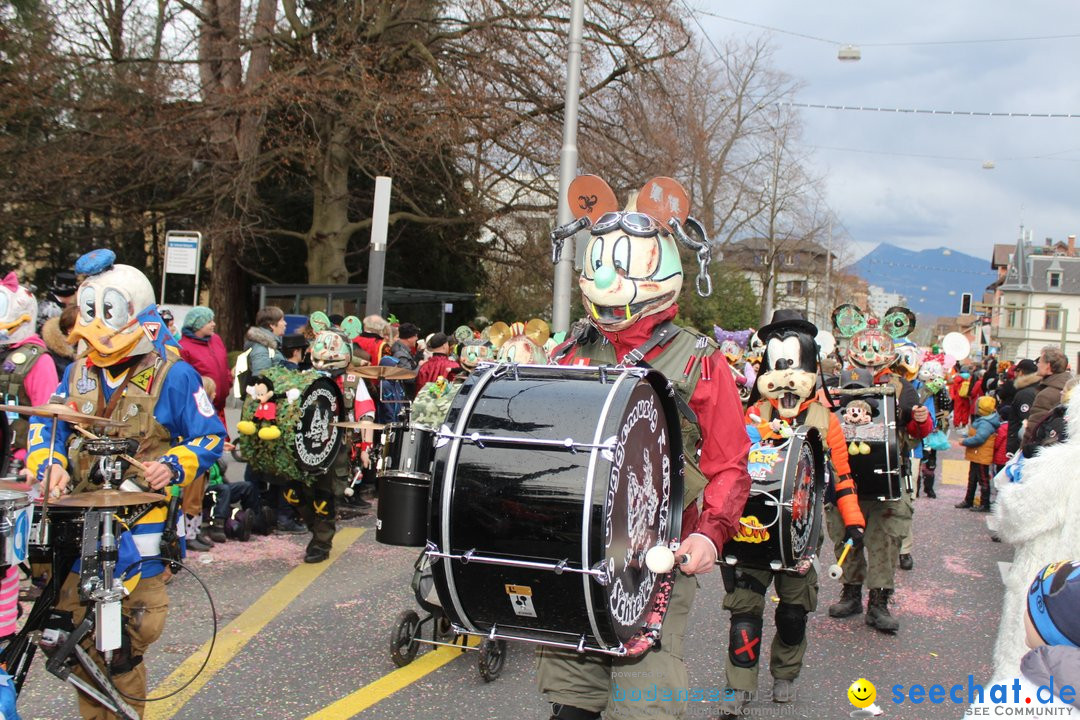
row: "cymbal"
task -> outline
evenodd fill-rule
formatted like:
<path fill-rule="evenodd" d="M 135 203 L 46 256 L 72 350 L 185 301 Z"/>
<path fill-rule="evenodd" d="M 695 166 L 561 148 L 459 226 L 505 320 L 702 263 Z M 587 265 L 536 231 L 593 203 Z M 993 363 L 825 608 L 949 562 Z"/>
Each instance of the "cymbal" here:
<path fill-rule="evenodd" d="M 366 366 L 353 369 L 351 372 L 362 377 L 370 379 L 387 380 L 408 380 L 417 377 L 417 371 L 395 366 L 380 366 Z"/>
<path fill-rule="evenodd" d="M 385 424 L 377 423 L 370 421 L 360 420 L 362 421 L 343 421 L 331 423 L 332 425 L 346 429 L 363 430 L 383 430 L 386 426 Z"/>
<path fill-rule="evenodd" d="M 167 498 L 164 494 L 111 489 L 104 489 L 96 491 L 72 494 L 53 501 L 52 505 L 64 507 L 111 508 L 133 505 L 141 505 L 153 503 L 166 502 Z"/>
<path fill-rule="evenodd" d="M 71 423 L 101 426 L 122 427 L 126 426 L 127 422 L 118 421 L 108 418 L 79 412 L 65 405 L 56 403 L 48 403 L 38 406 L 0 405 L 0 412 L 13 412 L 19 414 L 36 417 L 49 418 L 55 417 L 60 420 Z"/>
<path fill-rule="evenodd" d="M 0 491 L 5 490 L 19 492 L 29 492 L 32 486 L 30 484 L 14 481 L 4 480 L 0 480 Z"/>

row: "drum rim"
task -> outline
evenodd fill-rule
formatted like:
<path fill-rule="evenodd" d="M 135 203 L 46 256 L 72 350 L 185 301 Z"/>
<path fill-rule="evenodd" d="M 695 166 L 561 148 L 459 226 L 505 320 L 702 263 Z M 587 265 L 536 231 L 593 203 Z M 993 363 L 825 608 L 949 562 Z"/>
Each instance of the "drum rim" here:
<path fill-rule="evenodd" d="M 595 489 L 596 471 L 600 451 L 598 447 L 591 449 L 583 495 L 581 549 L 582 569 L 592 568 L 590 553 L 592 503 L 593 493 Z M 623 372 L 610 386 L 594 430 L 593 445 L 599 445 L 603 440 L 602 435 L 611 411 L 612 406 L 620 385 L 633 374 Z M 605 642 L 599 629 L 593 598 L 592 576 L 583 573 L 582 578 L 586 612 L 595 641 L 604 650 L 610 650 L 609 645 Z"/>
<path fill-rule="evenodd" d="M 796 455 L 796 467 L 797 457 L 801 455 L 803 447 L 808 448 L 816 472 L 815 477 L 824 477 L 824 455 L 821 444 L 821 435 L 817 428 L 804 426 L 805 430 L 801 433 L 797 431 L 792 435 L 792 439 L 799 437 L 800 441 L 798 452 L 789 454 L 785 459 L 785 474 L 792 455 Z M 783 570 L 792 570 L 803 558 L 796 558 L 791 540 L 790 533 L 781 531 L 780 536 L 781 561 L 784 565 Z M 815 502 L 812 508 L 814 515 L 811 519 L 812 526 L 817 525 L 817 532 L 819 536 L 821 530 L 818 509 L 819 505 Z M 816 543 L 811 543 L 807 546 L 808 556 L 816 555 Z M 777 523 L 781 525 L 780 518 L 785 512 L 790 518 L 791 510 L 781 508 Z M 824 495 L 823 488 L 818 487 L 818 495 L 823 499 Z M 815 442 L 807 442 L 812 438 L 811 432 L 818 437 Z M 784 563 L 785 556 L 793 561 L 791 564 Z"/>

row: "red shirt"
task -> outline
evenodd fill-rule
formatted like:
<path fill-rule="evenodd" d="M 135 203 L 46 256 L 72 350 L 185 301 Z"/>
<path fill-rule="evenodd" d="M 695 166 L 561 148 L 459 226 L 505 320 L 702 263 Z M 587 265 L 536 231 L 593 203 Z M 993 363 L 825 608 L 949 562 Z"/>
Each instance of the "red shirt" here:
<path fill-rule="evenodd" d="M 700 512 L 696 501 L 683 510 L 682 539 L 693 533 L 703 534 L 713 542 L 719 554 L 723 544 L 737 533 L 741 514 L 749 494 L 750 482 L 746 458 L 751 444 L 744 428 L 742 405 L 731 373 L 725 368 L 726 361 L 720 353 L 701 360 L 712 367 L 709 380 L 699 379 L 689 403 L 698 420 L 701 436 L 699 467 L 708 480 Z M 631 327 L 618 332 L 601 331 L 613 346 L 617 358 L 622 358 L 627 352 L 644 344 L 658 324 L 674 317 L 679 310 L 674 304 L 669 310 L 641 319 Z M 646 362 L 660 354 L 663 348 L 658 346 L 645 355 Z M 559 362 L 568 365 L 574 364 L 575 351 L 571 352 Z"/>
<path fill-rule="evenodd" d="M 454 373 L 461 367 L 456 361 L 441 353 L 435 353 L 424 364 L 420 366 L 416 380 L 416 387 L 417 391 L 429 382 L 433 382 L 439 377 L 443 377 L 448 380 L 452 379 Z"/>

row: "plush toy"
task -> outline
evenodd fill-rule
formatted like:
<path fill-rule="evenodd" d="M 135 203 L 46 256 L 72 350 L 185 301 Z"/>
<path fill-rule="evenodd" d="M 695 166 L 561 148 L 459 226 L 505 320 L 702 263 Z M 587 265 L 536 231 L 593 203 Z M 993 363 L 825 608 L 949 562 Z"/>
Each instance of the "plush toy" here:
<path fill-rule="evenodd" d="M 843 412 L 844 423 L 845 422 L 851 425 L 858 425 L 869 424 L 872 419 L 872 410 L 870 405 L 867 401 L 857 399 L 848 403 Z"/>
<path fill-rule="evenodd" d="M 277 415 L 277 405 L 274 401 L 274 384 L 268 379 L 260 375 L 248 388 L 248 394 L 259 402 L 252 420 L 243 420 L 238 422 L 237 429 L 241 434 L 250 435 L 257 433 L 260 439 L 268 441 L 280 438 L 282 430 L 276 425 Z"/>

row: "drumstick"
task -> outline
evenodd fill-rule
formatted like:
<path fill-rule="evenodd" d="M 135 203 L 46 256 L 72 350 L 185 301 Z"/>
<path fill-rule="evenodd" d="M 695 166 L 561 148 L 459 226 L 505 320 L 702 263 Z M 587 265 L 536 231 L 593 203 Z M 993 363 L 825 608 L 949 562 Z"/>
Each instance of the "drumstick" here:
<path fill-rule="evenodd" d="M 842 575 L 842 565 L 845 560 L 848 553 L 851 549 L 853 545 L 853 540 L 849 539 L 845 541 L 843 549 L 837 563 L 829 567 L 829 575 L 831 579 L 839 579 Z"/>
<path fill-rule="evenodd" d="M 147 466 L 128 454 L 119 454 L 119 457 L 126 461 L 138 470 L 145 475 L 147 471 Z M 72 427 L 86 438 L 96 440 L 101 438 L 82 427 L 76 424 L 72 424 Z"/>
<path fill-rule="evenodd" d="M 665 574 L 671 571 L 676 564 L 685 564 L 689 562 L 692 556 L 689 553 L 676 556 L 672 550 L 664 545 L 658 545 L 648 550 L 645 557 L 645 563 L 649 570 L 657 574 Z"/>

